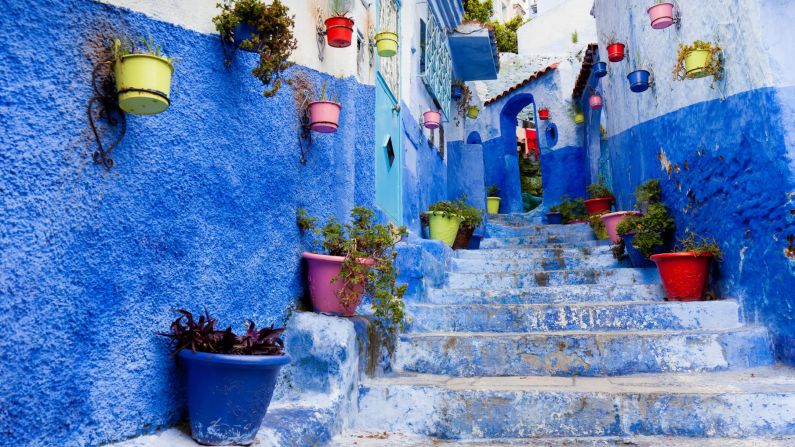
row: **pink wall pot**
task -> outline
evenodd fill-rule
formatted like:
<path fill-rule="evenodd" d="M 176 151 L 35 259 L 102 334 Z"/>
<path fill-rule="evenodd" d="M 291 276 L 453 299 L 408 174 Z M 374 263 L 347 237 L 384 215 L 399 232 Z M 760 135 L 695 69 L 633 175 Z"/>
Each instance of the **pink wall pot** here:
<path fill-rule="evenodd" d="M 430 110 L 423 113 L 424 126 L 429 129 L 436 129 L 440 127 L 441 123 L 441 116 L 440 112 Z"/>
<path fill-rule="evenodd" d="M 626 219 L 629 215 L 640 215 L 640 211 L 621 211 L 603 215 L 601 218 L 605 225 L 609 237 L 612 243 L 617 243 L 620 239 L 620 238 L 616 230 L 617 225 Z"/>
<path fill-rule="evenodd" d="M 345 307 L 340 301 L 339 294 L 344 284 L 341 280 L 332 281 L 338 276 L 345 257 L 325 255 L 305 252 L 301 255 L 307 261 L 308 273 L 308 283 L 312 304 L 315 312 L 332 315 L 345 316 L 353 316 L 360 302 L 363 291 L 359 291 L 359 296 Z M 372 266 L 375 262 L 370 259 L 359 261 Z"/>
<path fill-rule="evenodd" d="M 653 5 L 647 11 L 651 20 L 651 25 L 653 29 L 664 29 L 670 26 L 674 23 L 674 15 L 673 11 L 674 5 L 666 2 Z"/>
<path fill-rule="evenodd" d="M 589 103 L 592 109 L 594 110 L 598 110 L 602 109 L 603 103 L 602 97 L 599 95 L 592 95 L 589 99 Z"/>
<path fill-rule="evenodd" d="M 313 131 L 324 133 L 335 133 L 338 127 L 341 106 L 339 103 L 328 101 L 317 101 L 309 104 L 310 122 L 310 126 Z"/>

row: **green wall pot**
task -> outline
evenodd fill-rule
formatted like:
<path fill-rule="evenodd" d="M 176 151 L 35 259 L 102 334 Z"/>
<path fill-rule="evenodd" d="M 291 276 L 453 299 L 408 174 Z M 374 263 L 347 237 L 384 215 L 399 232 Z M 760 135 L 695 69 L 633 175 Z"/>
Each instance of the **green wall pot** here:
<path fill-rule="evenodd" d="M 456 237 L 460 224 L 462 221 L 461 217 L 440 212 L 429 211 L 427 213 L 430 223 L 430 239 L 443 241 L 447 245 L 452 247 Z"/>
<path fill-rule="evenodd" d="M 500 197 L 487 197 L 487 209 L 489 214 L 495 214 L 499 213 L 499 211 L 501 199 Z"/>
<path fill-rule="evenodd" d="M 467 110 L 467 117 L 472 119 L 476 119 L 479 115 L 479 109 L 475 106 L 469 106 Z"/>
<path fill-rule="evenodd" d="M 376 45 L 379 57 L 392 57 L 397 54 L 398 46 L 398 34 L 391 32 L 381 32 L 375 35 Z"/>
<path fill-rule="evenodd" d="M 685 68 L 687 76 L 694 79 L 704 77 L 710 74 L 705 70 L 710 60 L 711 52 L 706 50 L 694 50 L 689 52 L 685 56 Z"/>
<path fill-rule="evenodd" d="M 121 57 L 121 60 L 114 64 L 114 72 L 119 105 L 121 109 L 128 113 L 143 115 L 151 115 L 160 113 L 166 110 L 170 104 L 170 88 L 173 66 L 167 59 L 147 54 L 129 54 Z"/>

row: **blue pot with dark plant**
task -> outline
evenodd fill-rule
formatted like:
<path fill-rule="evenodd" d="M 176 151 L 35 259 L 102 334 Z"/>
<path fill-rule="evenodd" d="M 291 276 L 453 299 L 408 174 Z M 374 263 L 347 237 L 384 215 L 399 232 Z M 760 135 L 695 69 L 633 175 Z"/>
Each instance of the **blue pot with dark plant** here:
<path fill-rule="evenodd" d="M 252 444 L 265 416 L 272 397 L 280 368 L 290 362 L 290 357 L 284 353 L 284 345 L 279 336 L 285 330 L 269 327 L 257 330 L 253 322 L 248 322 L 246 333 L 240 336 L 233 334 L 231 327 L 224 330 L 215 329 L 217 322 L 206 313 L 196 320 L 190 312 L 178 310 L 181 316 L 171 324 L 171 333 L 161 334 L 172 338 L 179 362 L 186 374 L 186 385 L 191 434 L 194 440 L 205 445 Z"/>
<path fill-rule="evenodd" d="M 451 99 L 455 101 L 456 101 L 460 100 L 463 96 L 464 92 L 463 93 L 463 88 L 462 86 L 457 84 L 453 84 L 451 87 Z"/>
<path fill-rule="evenodd" d="M 636 248 L 632 243 L 635 235 L 632 233 L 620 235 L 623 238 L 626 252 L 630 259 L 632 266 L 636 268 L 650 268 L 655 266 L 655 263 L 649 259 L 644 257 L 639 249 Z"/>
<path fill-rule="evenodd" d="M 547 213 L 547 223 L 549 224 L 558 225 L 563 223 L 563 217 L 561 213 L 559 212 L 549 212 L 551 213 Z"/>
<path fill-rule="evenodd" d="M 646 70 L 637 70 L 630 73 L 627 77 L 629 81 L 631 91 L 638 93 L 646 91 L 650 85 L 650 72 Z"/>
<path fill-rule="evenodd" d="M 234 42 L 235 47 L 243 51 L 252 52 L 258 52 L 262 49 L 264 44 L 262 43 L 257 47 L 251 47 L 248 45 L 241 45 L 244 41 L 249 40 L 258 33 L 257 27 L 245 22 L 239 22 L 233 30 Z"/>
<path fill-rule="evenodd" d="M 601 78 L 607 75 L 607 63 L 605 62 L 597 62 L 593 67 L 592 71 L 595 77 L 597 78 Z"/>

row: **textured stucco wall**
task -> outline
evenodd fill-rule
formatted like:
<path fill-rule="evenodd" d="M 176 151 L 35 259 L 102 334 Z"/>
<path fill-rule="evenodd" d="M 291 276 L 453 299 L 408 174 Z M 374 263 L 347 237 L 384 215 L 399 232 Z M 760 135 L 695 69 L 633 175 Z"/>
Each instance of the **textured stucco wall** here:
<path fill-rule="evenodd" d="M 258 323 L 282 322 L 303 292 L 300 257 L 303 248 L 294 222 L 299 205 L 325 220 L 330 215 L 344 216 L 353 204 L 373 205 L 374 90 L 351 79 L 338 80 L 296 65 L 288 74 L 306 74 L 317 89 L 327 78 L 339 88 L 343 107 L 340 132 L 330 136 L 316 136 L 305 167 L 299 163 L 297 112 L 289 86 L 272 98 L 263 98 L 261 85 L 249 73 L 256 56 L 239 53 L 230 70 L 224 68 L 218 39 L 110 6 L 83 0 L 5 3 L 1 10 L 0 83 L 0 192 L 0 325 L 11 329 L 0 342 L 0 445 L 84 446 L 129 436 L 177 421 L 182 415 L 182 399 L 174 363 L 157 331 L 166 330 L 177 306 L 199 311 L 204 305 L 225 323 L 240 329 L 244 318 L 251 317 Z M 113 154 L 117 164 L 110 172 L 90 160 L 94 147 L 85 113 L 91 71 L 103 38 L 122 33 L 153 36 L 176 61 L 171 108 L 157 117 L 128 116 L 127 136 Z"/>
<path fill-rule="evenodd" d="M 787 21 L 779 18 L 795 16 L 795 4 L 787 1 L 752 1 L 724 0 L 710 3 L 709 9 L 694 3 L 682 3 L 682 29 L 651 30 L 645 10 L 649 2 L 597 0 L 595 13 L 601 37 L 614 33 L 629 44 L 629 54 L 639 53 L 656 75 L 656 88 L 641 94 L 631 93 L 623 73 L 633 62 L 611 64 L 610 75 L 600 82 L 605 92 L 605 113 L 609 137 L 606 147 L 609 154 L 613 187 L 621 210 L 633 206 L 632 192 L 639 182 L 656 177 L 661 178 L 665 201 L 677 221 L 679 234 L 688 229 L 717 238 L 726 256 L 719 265 L 715 287 L 723 296 L 738 297 L 746 320 L 765 324 L 772 332 L 780 359 L 795 364 L 795 300 L 791 291 L 795 286 L 792 264 L 783 254 L 787 235 L 795 233 L 795 223 L 791 213 L 794 185 L 792 100 L 795 96 L 789 51 L 777 43 L 781 37 L 793 34 Z M 674 82 L 669 74 L 675 64 L 676 44 L 697 39 L 719 41 L 726 55 L 726 78 L 711 88 L 711 79 Z"/>

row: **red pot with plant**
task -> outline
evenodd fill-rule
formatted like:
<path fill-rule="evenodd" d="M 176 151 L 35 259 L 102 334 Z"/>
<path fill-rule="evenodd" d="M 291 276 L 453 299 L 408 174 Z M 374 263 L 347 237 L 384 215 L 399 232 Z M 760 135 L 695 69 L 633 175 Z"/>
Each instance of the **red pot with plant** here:
<path fill-rule="evenodd" d="M 589 185 L 587 189 L 589 200 L 585 200 L 584 203 L 588 215 L 593 215 L 607 213 L 611 212 L 611 207 L 614 200 L 613 192 L 601 181 L 597 183 Z"/>
<path fill-rule="evenodd" d="M 326 33 L 329 46 L 337 48 L 342 48 L 349 47 L 352 42 L 354 20 L 343 15 L 339 15 L 325 19 Z"/>
<path fill-rule="evenodd" d="M 610 62 L 619 62 L 623 60 L 625 56 L 625 45 L 622 43 L 615 42 L 608 45 L 607 49 L 608 53 L 608 58 Z"/>
<path fill-rule="evenodd" d="M 680 242 L 680 251 L 653 255 L 649 258 L 656 263 L 666 294 L 666 299 L 673 301 L 698 301 L 702 299 L 709 279 L 709 273 L 712 260 L 721 256 L 721 252 L 716 242 L 691 234 L 684 241 Z"/>
<path fill-rule="evenodd" d="M 550 113 L 548 108 L 541 108 L 538 113 L 540 121 L 541 120 L 548 120 L 550 116 Z"/>

